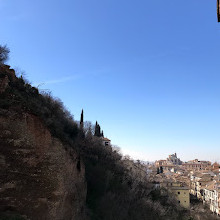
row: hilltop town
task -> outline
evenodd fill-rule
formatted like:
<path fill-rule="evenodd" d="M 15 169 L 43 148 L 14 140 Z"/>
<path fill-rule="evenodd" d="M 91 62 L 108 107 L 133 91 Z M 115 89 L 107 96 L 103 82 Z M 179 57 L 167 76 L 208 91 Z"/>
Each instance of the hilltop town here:
<path fill-rule="evenodd" d="M 182 161 L 178 158 L 176 153 L 168 156 L 168 158 L 164 160 L 158 160 L 154 163 L 147 166 L 147 175 L 149 179 L 155 186 L 155 188 L 160 190 L 162 194 L 165 192 L 167 192 L 175 197 L 178 202 L 182 207 L 193 210 L 193 204 L 196 202 L 204 205 L 200 207 L 208 208 L 213 213 L 219 216 L 220 212 L 220 165 L 216 162 L 212 164 L 210 161 L 201 161 L 197 159 L 191 160 L 187 162 Z"/>

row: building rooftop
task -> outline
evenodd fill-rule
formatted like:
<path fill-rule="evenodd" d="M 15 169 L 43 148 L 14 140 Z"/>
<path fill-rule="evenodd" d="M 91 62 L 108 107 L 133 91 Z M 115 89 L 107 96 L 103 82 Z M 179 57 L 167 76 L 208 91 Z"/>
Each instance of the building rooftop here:
<path fill-rule="evenodd" d="M 174 186 L 170 189 L 175 190 L 189 190 L 189 187 L 185 186 Z"/>
<path fill-rule="evenodd" d="M 213 181 L 212 181 L 208 182 L 208 183 L 205 188 L 205 189 L 210 190 L 214 190 L 215 182 Z"/>
<path fill-rule="evenodd" d="M 105 137 L 102 139 L 105 141 L 111 141 L 111 140 Z"/>

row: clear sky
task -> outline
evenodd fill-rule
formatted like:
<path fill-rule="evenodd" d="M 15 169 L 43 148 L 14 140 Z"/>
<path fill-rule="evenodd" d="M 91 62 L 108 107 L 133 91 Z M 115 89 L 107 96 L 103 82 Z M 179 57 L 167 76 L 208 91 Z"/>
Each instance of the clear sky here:
<path fill-rule="evenodd" d="M 216 0 L 186 0 L 182 1 L 172 0 L 71 0 L 0 0 L 0 44 L 7 44 L 11 51 L 9 63 L 12 67 L 25 72 L 29 81 L 43 90 L 50 90 L 54 96 L 59 97 L 78 121 L 80 117 L 81 109 L 84 108 L 84 118 L 93 122 L 97 120 L 103 129 L 105 135 L 121 148 L 123 152 L 137 158 L 148 160 L 164 159 L 170 154 L 175 152 L 182 160 L 199 159 L 216 160 L 220 162 L 220 23 L 217 23 L 216 8 Z"/>

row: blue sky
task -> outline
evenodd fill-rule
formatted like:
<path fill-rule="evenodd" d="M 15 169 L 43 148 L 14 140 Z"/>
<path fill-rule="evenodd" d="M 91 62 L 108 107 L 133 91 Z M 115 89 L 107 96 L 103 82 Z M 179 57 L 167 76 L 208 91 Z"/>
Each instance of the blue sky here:
<path fill-rule="evenodd" d="M 43 90 L 50 90 L 54 96 L 59 97 L 74 116 L 77 121 L 80 117 L 81 109 L 84 109 L 85 119 L 93 122 L 98 121 L 103 129 L 106 136 L 111 139 L 113 144 L 119 145 L 125 154 L 129 154 L 133 157 L 148 160 L 164 159 L 170 154 L 176 152 L 183 161 L 195 158 L 220 161 L 220 77 L 219 73 L 220 67 L 219 57 L 220 49 L 220 25 L 217 21 L 215 0 L 186 1 L 118 0 L 45 0 L 32 1 L 26 0 L 0 0 L 0 44 L 7 44 L 11 50 L 9 63 L 12 67 L 25 72 L 29 81 Z"/>

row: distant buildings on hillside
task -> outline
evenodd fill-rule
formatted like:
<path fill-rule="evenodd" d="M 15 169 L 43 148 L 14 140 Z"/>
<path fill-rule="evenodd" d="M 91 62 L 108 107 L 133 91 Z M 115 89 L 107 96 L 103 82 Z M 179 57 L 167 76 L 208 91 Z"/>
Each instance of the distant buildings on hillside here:
<path fill-rule="evenodd" d="M 163 195 L 167 191 L 163 191 L 163 187 L 164 188 L 168 190 L 167 192 L 169 192 L 173 194 L 180 205 L 181 206 L 187 209 L 190 208 L 190 200 L 189 187 L 180 182 L 176 181 L 176 182 L 172 180 L 168 179 L 166 179 L 160 183 L 160 187 L 162 190 Z"/>
<path fill-rule="evenodd" d="M 182 162 L 178 157 L 177 159 L 177 154 L 176 153 L 174 154 L 169 155 L 169 158 L 168 156 L 167 161 L 168 165 L 169 163 L 175 165 L 181 165 L 182 163 Z"/>
<path fill-rule="evenodd" d="M 155 162 L 155 165 L 158 167 L 170 165 L 181 165 L 182 163 L 182 162 L 178 157 L 177 159 L 177 155 L 176 153 L 174 154 L 169 155 L 167 159 L 165 160 L 159 160 Z"/>
<path fill-rule="evenodd" d="M 209 161 L 199 161 L 198 159 L 194 159 L 196 160 L 193 160 L 186 162 L 182 164 L 183 168 L 187 170 L 201 170 L 205 169 L 210 166 L 211 166 L 211 162 Z"/>
<path fill-rule="evenodd" d="M 155 166 L 160 168 L 161 169 L 165 171 L 172 171 L 172 172 L 174 171 L 176 166 L 179 165 L 183 164 L 182 163 L 182 162 L 178 157 L 177 159 L 177 155 L 176 153 L 174 154 L 169 155 L 167 159 L 165 160 L 159 160 L 155 162 Z"/>
<path fill-rule="evenodd" d="M 209 161 L 200 161 L 197 159 L 191 160 L 187 162 L 183 162 L 178 158 L 177 157 L 177 153 L 169 155 L 169 157 L 165 160 L 161 160 L 155 161 L 155 166 L 157 167 L 161 167 L 164 169 L 162 170 L 167 170 L 171 171 L 175 169 L 177 165 L 181 165 L 180 167 L 185 170 L 201 170 L 206 169 L 206 168 L 211 166 L 211 162 Z"/>
<path fill-rule="evenodd" d="M 155 161 L 155 164 L 148 167 L 148 169 L 152 171 L 147 173 L 149 180 L 155 184 L 155 188 L 160 189 L 162 193 L 164 188 L 168 189 L 163 192 L 170 192 L 175 195 L 176 199 L 182 207 L 186 208 L 190 208 L 190 194 L 208 206 L 213 213 L 220 215 L 220 165 L 216 162 L 212 164 L 210 161 L 201 161 L 197 159 L 191 160 L 187 162 L 183 162 L 179 159 L 175 153 L 170 155 L 166 160 L 161 160 Z M 162 170 L 164 172 L 159 172 Z"/>
<path fill-rule="evenodd" d="M 103 137 L 102 140 L 103 145 L 106 146 L 110 146 L 111 144 L 111 140 L 107 138 Z"/>
<path fill-rule="evenodd" d="M 191 171 L 190 178 L 190 194 L 194 195 L 197 199 L 201 201 L 208 206 L 212 212 L 218 214 L 216 215 L 220 215 L 220 175 L 219 168 L 217 169 L 214 168 L 218 165 L 218 168 L 220 165 L 216 163 L 215 163 L 206 170 L 196 171 Z"/>

